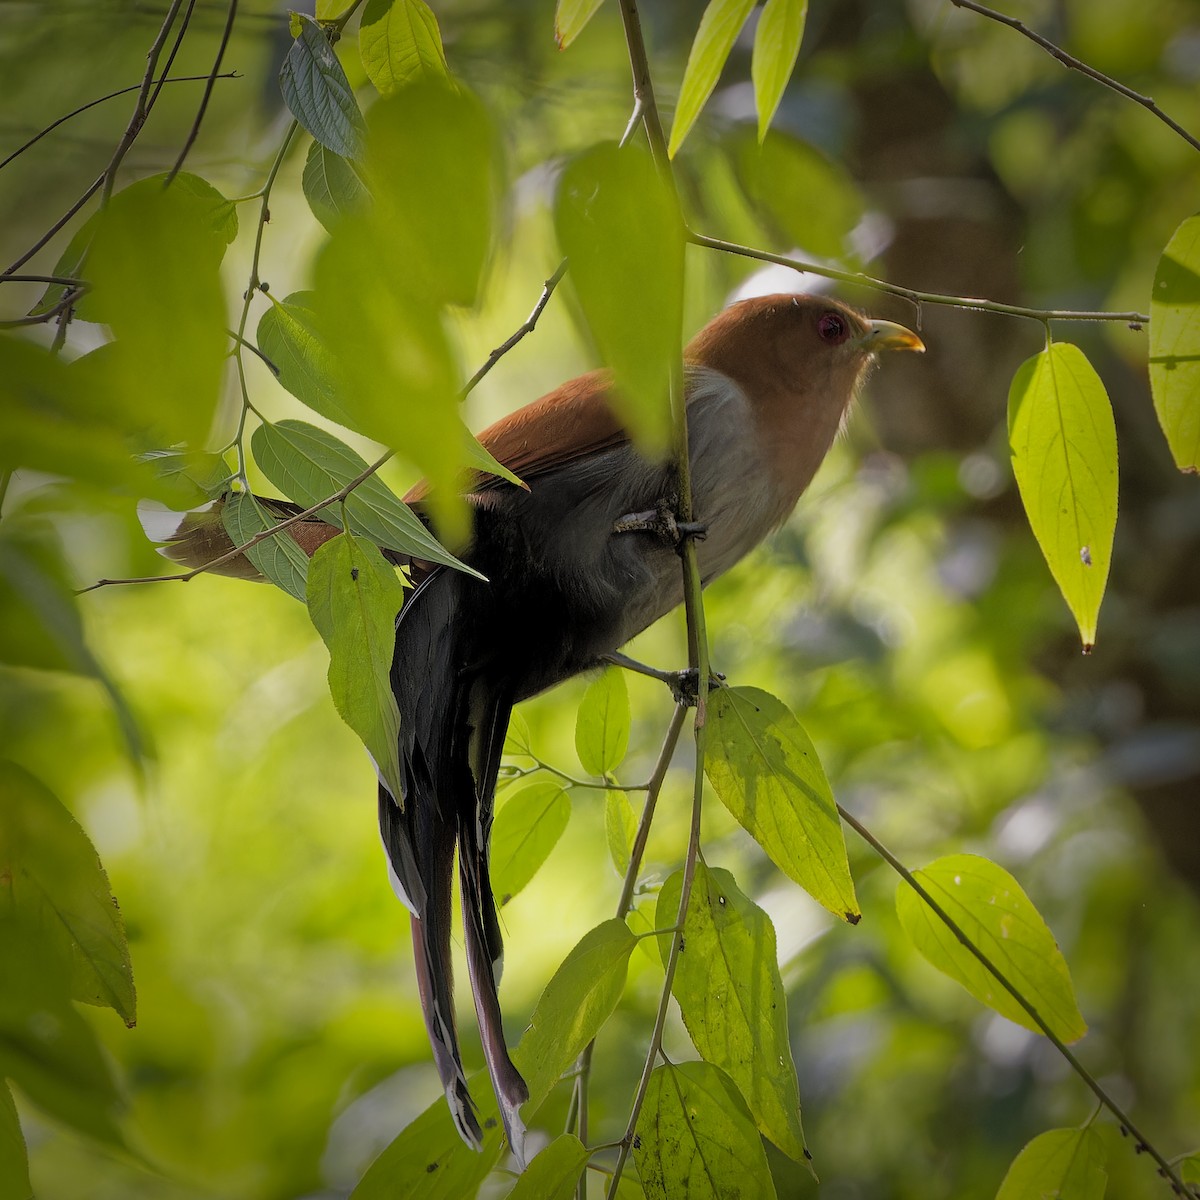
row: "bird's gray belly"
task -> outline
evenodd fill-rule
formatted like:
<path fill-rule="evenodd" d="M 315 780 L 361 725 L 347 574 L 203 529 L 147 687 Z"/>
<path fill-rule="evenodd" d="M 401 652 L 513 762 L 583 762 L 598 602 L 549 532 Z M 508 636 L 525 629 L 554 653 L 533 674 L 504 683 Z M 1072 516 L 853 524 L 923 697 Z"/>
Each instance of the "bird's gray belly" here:
<path fill-rule="evenodd" d="M 614 523 L 629 514 L 653 510 L 661 501 L 674 506 L 678 490 L 671 467 L 647 460 L 627 445 L 562 466 L 533 479 L 528 493 L 514 488 L 490 494 L 478 514 L 477 543 L 486 553 L 471 559 L 492 581 L 497 617 L 513 651 L 521 665 L 517 699 L 531 695 L 591 666 L 682 603 L 682 562 L 674 547 L 654 532 L 615 532 Z M 696 548 L 705 584 L 728 569 L 762 539 L 779 517 L 768 505 L 768 490 L 757 440 L 740 391 L 716 372 L 688 380 L 696 392 L 689 404 L 690 455 L 695 518 L 708 530 Z"/>

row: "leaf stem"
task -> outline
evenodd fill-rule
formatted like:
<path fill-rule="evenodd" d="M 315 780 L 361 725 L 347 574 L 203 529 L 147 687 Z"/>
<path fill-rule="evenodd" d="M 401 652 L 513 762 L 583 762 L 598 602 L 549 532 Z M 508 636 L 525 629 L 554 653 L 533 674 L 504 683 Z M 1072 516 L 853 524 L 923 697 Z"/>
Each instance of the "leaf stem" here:
<path fill-rule="evenodd" d="M 838 813 L 920 897 L 969 953 L 973 955 L 1015 1000 L 1098 1099 L 1118 1120 L 1122 1129 L 1134 1139 L 1135 1148 L 1148 1154 L 1155 1161 L 1178 1195 L 1188 1195 L 1182 1179 L 1169 1161 L 1146 1139 L 1127 1114 L 1057 1035 L 1033 1005 L 971 939 L 904 864 L 868 829 L 856 818 L 839 804 Z"/>

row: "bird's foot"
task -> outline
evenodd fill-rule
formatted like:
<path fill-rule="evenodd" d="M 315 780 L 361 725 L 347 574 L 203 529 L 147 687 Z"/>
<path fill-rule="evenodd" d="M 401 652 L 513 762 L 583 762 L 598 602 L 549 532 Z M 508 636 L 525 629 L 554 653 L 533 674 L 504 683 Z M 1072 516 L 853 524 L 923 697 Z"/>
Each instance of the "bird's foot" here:
<path fill-rule="evenodd" d="M 699 522 L 682 522 L 678 520 L 671 505 L 661 499 L 654 509 L 626 514 L 613 523 L 613 533 L 618 534 L 636 532 L 650 533 L 676 549 L 680 549 L 687 539 L 703 539 L 707 533 L 707 526 Z"/>
<path fill-rule="evenodd" d="M 697 704 L 699 691 L 698 684 L 699 674 L 697 668 L 687 668 L 675 671 L 664 671 L 639 662 L 619 652 L 603 656 L 603 661 L 666 683 L 677 703 L 693 707 Z M 713 672 L 710 676 L 711 685 L 719 685 L 725 682 L 725 675 Z"/>

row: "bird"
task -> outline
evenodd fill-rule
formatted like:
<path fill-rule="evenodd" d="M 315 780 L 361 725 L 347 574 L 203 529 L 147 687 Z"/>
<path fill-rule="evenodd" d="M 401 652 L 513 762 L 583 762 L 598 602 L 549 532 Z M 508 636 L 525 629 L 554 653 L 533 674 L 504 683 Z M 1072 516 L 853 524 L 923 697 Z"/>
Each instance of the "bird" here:
<path fill-rule="evenodd" d="M 400 714 L 399 751 L 401 796 L 378 784 L 378 820 L 392 888 L 410 913 L 418 990 L 432 1052 L 454 1123 L 465 1143 L 478 1149 L 484 1137 L 464 1069 L 456 1023 L 452 969 L 452 889 L 457 858 L 466 960 L 483 1052 L 511 1150 L 523 1162 L 525 1082 L 508 1054 L 498 993 L 504 944 L 489 872 L 489 840 L 505 735 L 514 705 L 618 657 L 621 646 L 683 602 L 679 541 L 693 536 L 703 585 L 727 571 L 787 519 L 829 450 L 863 381 L 882 351 L 924 351 L 920 337 L 902 325 L 869 317 L 829 296 L 777 294 L 738 301 L 710 320 L 684 348 L 684 390 L 694 523 L 678 527 L 679 485 L 672 462 L 643 456 L 612 407 L 613 377 L 602 369 L 578 376 L 496 422 L 479 435 L 480 443 L 526 485 L 477 471 L 464 487 L 471 514 L 470 541 L 459 557 L 479 575 L 427 563 L 405 561 L 413 584 L 396 619 L 391 684 Z M 189 566 L 232 546 L 211 514 L 182 523 L 165 552 Z M 308 553 L 339 531 L 313 518 L 294 534 Z M 421 482 L 403 498 L 423 520 L 430 488 Z M 223 565 L 232 574 L 253 575 L 244 559 Z M 280 514 L 299 510 L 274 500 Z"/>

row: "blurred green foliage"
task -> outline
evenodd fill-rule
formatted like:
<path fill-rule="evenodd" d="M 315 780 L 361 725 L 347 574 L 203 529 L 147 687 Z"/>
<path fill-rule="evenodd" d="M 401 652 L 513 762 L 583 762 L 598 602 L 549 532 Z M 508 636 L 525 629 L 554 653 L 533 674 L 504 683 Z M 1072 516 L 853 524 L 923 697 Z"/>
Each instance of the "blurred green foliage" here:
<path fill-rule="evenodd" d="M 348 1195 L 386 1144 L 441 1096 L 417 1003 L 405 915 L 389 889 L 374 828 L 375 774 L 325 691 L 326 654 L 302 607 L 277 590 L 219 578 L 100 590 L 72 601 L 66 584 L 161 571 L 134 518 L 134 497 L 155 492 L 148 472 L 128 465 L 129 440 L 160 416 L 177 433 L 204 423 L 215 401 L 215 314 L 242 304 L 258 234 L 252 205 L 180 259 L 158 240 L 173 214 L 134 188 L 137 212 L 114 209 L 96 270 L 142 312 L 147 387 L 130 384 L 133 365 L 93 360 L 102 336 L 86 319 L 72 325 L 62 363 L 13 333 L 0 334 L 0 469 L 25 468 L 7 483 L 0 532 L 0 688 L 5 829 L 22 795 L 56 796 L 92 840 L 119 903 L 138 993 L 135 1029 L 108 1010 L 77 1007 L 63 943 L 11 920 L 0 960 L 0 1066 L 14 1082 L 33 1186 L 41 1199 L 264 1200 Z M 772 542 L 706 593 L 714 663 L 734 683 L 766 688 L 803 721 L 837 797 L 910 866 L 961 851 L 984 853 L 1015 875 L 1062 947 L 1090 1031 L 1076 1050 L 1168 1155 L 1200 1144 L 1200 603 L 1200 497 L 1175 471 L 1145 384 L 1146 336 L 1117 326 L 1075 331 L 1112 396 L 1121 455 L 1121 510 L 1095 655 L 1081 662 L 1074 627 L 1021 516 L 1005 441 L 1004 399 L 1013 370 L 1045 341 L 1040 326 L 924 308 L 927 360 L 882 371 L 795 517 Z M 684 213 L 698 230 L 778 251 L 830 255 L 909 285 L 1043 306 L 1148 309 L 1160 253 L 1200 196 L 1200 157 L 1144 110 L 1070 73 L 1010 30 L 928 0 L 812 4 L 799 63 L 760 153 L 747 29 L 675 160 Z M 423 141 L 394 97 L 358 123 L 380 64 L 345 37 L 328 55 L 307 21 L 291 78 L 345 78 L 347 105 L 311 115 L 322 151 L 294 138 L 271 196 L 258 272 L 273 297 L 317 287 L 345 302 L 299 313 L 350 366 L 358 435 L 337 431 L 370 461 L 373 432 L 399 453 L 381 474 L 400 493 L 425 470 L 449 480 L 470 455 L 453 397 L 461 380 L 520 324 L 559 259 L 551 201 L 562 161 L 620 133 L 629 117 L 628 61 L 616 6 L 608 2 L 560 55 L 551 1 L 446 0 L 434 6 L 458 92 L 422 91 L 421 112 L 444 136 Z M 1045 1041 L 984 1008 L 914 952 L 895 914 L 895 876 L 851 833 L 846 842 L 863 922 L 837 922 L 782 875 L 715 801 L 704 809 L 704 852 L 774 924 L 808 1145 L 821 1181 L 767 1145 L 779 1197 L 921 1200 L 995 1195 L 1019 1149 L 1045 1130 L 1087 1122 L 1091 1096 Z M 594 986 L 587 1013 L 603 1025 L 592 1068 L 590 1140 L 621 1136 L 663 979 L 656 947 L 610 926 L 621 884 L 605 846 L 628 849 L 628 817 L 598 789 L 571 787 L 570 819 L 543 865 L 502 910 L 509 947 L 503 993 L 513 1035 L 525 1027 L 546 984 L 589 930 L 611 937 L 609 972 L 598 980 L 569 963 L 560 988 Z M 138 80 L 162 14 L 122 0 L 14 9 L 0 32 L 5 154 L 66 110 Z M 1073 0 L 1012 11 L 1200 130 L 1200 21 L 1178 0 Z M 220 82 L 187 169 L 231 199 L 260 189 L 287 122 L 277 76 L 294 49 L 286 16 L 264 2 L 242 4 L 225 59 L 243 78 Z M 23 253 L 108 162 L 128 116 L 129 96 L 90 108 L 0 172 L 4 263 Z M 531 335 L 470 396 L 463 416 L 472 429 L 596 363 L 571 292 L 558 291 Z M 474 231 L 445 263 L 428 251 L 451 225 L 437 221 L 422 240 L 402 174 L 367 227 L 344 219 L 362 203 L 360 176 L 329 153 L 364 154 L 367 178 L 402 145 L 427 157 L 415 176 Z M 659 928 L 658 893 L 686 846 L 691 770 L 683 750 L 668 775 L 629 925 L 640 934 Z M 523 707 L 529 751 L 572 776 L 610 767 L 603 736 L 577 759 L 576 711 L 590 684 L 580 679 Z M 124 164 L 122 183 L 169 170 L 195 113 L 199 83 L 169 84 Z M 690 334 L 739 286 L 792 287 L 742 260 L 689 249 L 683 323 Z M 704 4 L 644 4 L 655 82 L 670 108 Z M 632 723 L 620 783 L 648 778 L 673 704 L 661 683 L 629 676 Z M 1110 1196 L 1142 1200 L 1167 1189 L 1104 1117 L 1086 1137 L 1090 1165 L 1104 1136 Z M 225 14 L 201 4 L 171 74 L 208 72 Z M 253 406 L 270 420 L 297 416 L 296 404 L 262 362 L 243 356 Z M 686 642 L 677 616 L 639 638 L 635 657 L 682 666 Z M 0 1092 L 0 1183 L 24 1191 L 10 1106 Z M 230 440 L 241 409 L 235 372 L 224 368 L 214 445 Z M 47 284 L 6 282 L 3 315 L 29 312 Z M 24 269 L 51 274 L 89 209 Z M 664 1046 L 673 1063 L 694 1055 L 684 1023 L 672 1012 Z M 8 1018 L 44 1001 L 60 1025 L 27 1030 Z M 427 26 L 412 26 L 423 74 L 442 69 Z M 561 1130 L 570 1089 L 557 1088 L 537 1128 Z M 170 352 L 184 325 L 209 349 L 193 362 Z M 43 1075 L 17 1063 L 23 1037 L 41 1038 Z M 366 48 L 397 37 L 369 3 Z M 127 248 L 159 284 L 140 293 Z M 45 396 L 78 395 L 76 407 L 47 411 Z M 562 1064 L 538 1059 L 544 1092 Z M 468 1066 L 483 1059 L 465 1019 Z M 256 317 L 280 310 L 251 294 Z"/>

